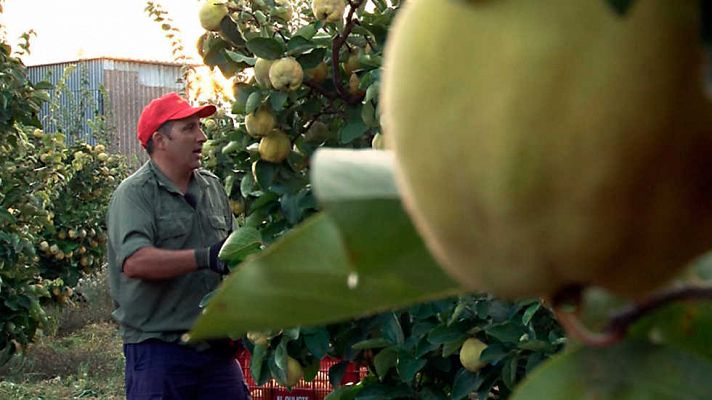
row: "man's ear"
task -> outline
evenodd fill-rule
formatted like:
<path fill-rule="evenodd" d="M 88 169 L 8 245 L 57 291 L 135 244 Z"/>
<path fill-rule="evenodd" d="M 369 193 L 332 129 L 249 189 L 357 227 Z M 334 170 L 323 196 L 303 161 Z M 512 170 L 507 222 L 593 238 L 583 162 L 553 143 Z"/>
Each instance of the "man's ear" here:
<path fill-rule="evenodd" d="M 166 139 L 164 135 L 163 135 L 157 131 L 153 133 L 152 138 L 154 144 L 154 148 L 158 148 L 162 147 L 163 144 Z"/>

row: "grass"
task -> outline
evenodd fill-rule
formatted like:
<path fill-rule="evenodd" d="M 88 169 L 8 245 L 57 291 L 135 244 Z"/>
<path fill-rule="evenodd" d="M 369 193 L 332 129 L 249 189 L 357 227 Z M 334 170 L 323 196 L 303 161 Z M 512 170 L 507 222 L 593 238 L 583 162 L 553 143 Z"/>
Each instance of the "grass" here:
<path fill-rule="evenodd" d="M 72 305 L 47 311 L 53 322 L 49 328 L 39 334 L 24 356 L 15 358 L 0 369 L 0 399 L 27 400 L 104 399 L 124 399 L 122 344 L 116 326 L 110 319 L 111 303 L 103 274 L 80 282 L 78 291 L 84 295 L 83 300 Z"/>

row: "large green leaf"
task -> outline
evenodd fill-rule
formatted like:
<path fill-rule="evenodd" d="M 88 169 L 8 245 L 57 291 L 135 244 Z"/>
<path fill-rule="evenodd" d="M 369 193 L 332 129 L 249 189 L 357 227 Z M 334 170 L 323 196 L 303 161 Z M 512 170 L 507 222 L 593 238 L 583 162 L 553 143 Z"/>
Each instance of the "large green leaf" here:
<path fill-rule="evenodd" d="M 712 372 L 712 362 L 697 355 L 674 348 L 639 342 L 628 341 L 608 348 L 580 348 L 556 356 L 543 364 L 531 374 L 524 381 L 514 392 L 511 400 L 564 400 L 577 399 L 622 400 L 642 399 L 651 400 L 698 400 L 709 399 L 712 392 L 712 381 L 708 378 Z"/>
<path fill-rule="evenodd" d="M 250 330 L 282 329 L 293 326 L 319 325 L 362 316 L 462 293 L 462 289 L 451 280 L 431 258 L 403 210 L 393 181 L 391 157 L 386 152 L 322 150 L 314 157 L 314 174 L 312 181 L 325 210 L 294 229 L 260 253 L 249 257 L 227 278 L 212 298 L 203 314 L 196 323 L 191 334 L 194 339 L 225 336 L 238 337 Z"/>
<path fill-rule="evenodd" d="M 277 40 L 272 38 L 257 37 L 247 41 L 246 47 L 256 55 L 254 56 L 272 60 L 280 58 L 282 56 L 286 49 L 284 44 Z"/>
<path fill-rule="evenodd" d="M 712 337 L 712 304 L 708 301 L 674 303 L 646 316 L 636 323 L 631 330 L 630 336 L 649 340 L 659 344 L 675 346 L 698 354 L 712 360 L 712 349 L 710 345 Z"/>

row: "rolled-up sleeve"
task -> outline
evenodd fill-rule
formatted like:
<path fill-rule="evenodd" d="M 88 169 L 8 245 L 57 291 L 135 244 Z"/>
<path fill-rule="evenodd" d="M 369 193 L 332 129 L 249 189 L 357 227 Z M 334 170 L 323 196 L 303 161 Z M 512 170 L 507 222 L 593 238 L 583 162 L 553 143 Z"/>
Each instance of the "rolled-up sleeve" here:
<path fill-rule="evenodd" d="M 127 258 L 143 247 L 155 246 L 156 230 L 152 204 L 140 190 L 139 186 L 129 185 L 117 190 L 112 198 L 107 215 L 107 225 L 110 244 L 114 249 L 115 263 L 123 272 L 123 265 Z"/>

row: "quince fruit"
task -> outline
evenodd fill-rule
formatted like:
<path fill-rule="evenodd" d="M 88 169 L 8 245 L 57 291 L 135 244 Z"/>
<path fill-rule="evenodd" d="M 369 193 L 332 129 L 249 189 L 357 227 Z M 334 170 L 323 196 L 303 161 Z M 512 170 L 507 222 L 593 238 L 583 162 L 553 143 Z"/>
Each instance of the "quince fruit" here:
<path fill-rule="evenodd" d="M 253 113 L 248 114 L 245 118 L 245 126 L 248 134 L 253 137 L 256 138 L 262 137 L 267 135 L 276 127 L 276 118 L 269 108 L 265 107 L 261 107 Z"/>
<path fill-rule="evenodd" d="M 291 151 L 291 142 L 289 136 L 281 130 L 275 129 L 268 135 L 262 138 L 259 143 L 258 150 L 261 159 L 273 163 L 280 163 L 285 160 Z"/>
<path fill-rule="evenodd" d="M 220 24 L 222 20 L 228 13 L 228 9 L 225 3 L 218 0 L 205 0 L 201 6 L 199 13 L 199 18 L 201 26 L 208 31 L 220 31 Z"/>
<path fill-rule="evenodd" d="M 361 68 L 361 64 L 359 60 L 359 50 L 350 50 L 348 54 L 347 60 L 342 64 L 344 71 L 345 75 L 349 76 L 357 69 Z"/>
<path fill-rule="evenodd" d="M 319 84 L 324 82 L 328 76 L 328 67 L 326 63 L 322 61 L 316 67 L 305 70 L 304 72 L 306 80 Z"/>
<path fill-rule="evenodd" d="M 287 370 L 287 377 L 286 386 L 291 387 L 295 386 L 304 376 L 303 368 L 299 362 L 295 359 L 290 356 L 287 356 L 287 363 L 288 361 Z"/>
<path fill-rule="evenodd" d="M 271 89 L 272 87 L 269 76 L 269 72 L 270 68 L 275 61 L 261 58 L 257 58 L 254 67 L 254 71 L 255 79 L 259 85 L 263 88 L 267 89 Z"/>
<path fill-rule="evenodd" d="M 269 70 L 269 76 L 272 86 L 277 90 L 295 90 L 301 86 L 304 74 L 302 67 L 293 57 L 284 57 L 274 62 Z"/>
<path fill-rule="evenodd" d="M 262 332 L 255 331 L 251 331 L 246 333 L 247 339 L 255 345 L 267 346 L 269 342 L 270 336 Z"/>
<path fill-rule="evenodd" d="M 275 17 L 280 19 L 284 21 L 290 21 L 293 16 L 293 8 L 291 4 L 286 0 L 274 0 L 275 6 L 272 10 L 271 14 Z"/>
<path fill-rule="evenodd" d="M 707 161 L 712 153 L 712 110 L 702 88 L 699 1 L 648 0 L 635 2 L 624 16 L 616 14 L 606 1 L 534 0 L 508 1 L 460 1 L 420 0 L 406 4 L 395 19 L 386 47 L 381 101 L 385 136 L 395 156 L 396 178 L 406 209 L 431 252 L 447 272 L 468 289 L 485 291 L 504 298 L 557 295 L 565 288 L 599 286 L 626 298 L 638 299 L 663 285 L 691 259 L 712 247 L 712 172 Z M 445 59 L 449 60 L 447 74 L 442 73 Z"/>
<path fill-rule="evenodd" d="M 312 0 L 312 10 L 315 17 L 324 23 L 335 23 L 343 20 L 344 13 L 346 4 L 345 0 Z"/>
<path fill-rule="evenodd" d="M 352 73 L 349 78 L 348 85 L 348 92 L 353 96 L 363 96 L 366 92 L 360 88 L 360 80 L 357 74 L 353 73 Z"/>
<path fill-rule="evenodd" d="M 460 361 L 464 368 L 471 372 L 478 372 L 486 363 L 480 360 L 480 355 L 487 347 L 487 345 L 481 341 L 475 338 L 468 338 L 463 344 L 460 350 L 459 357 Z"/>

